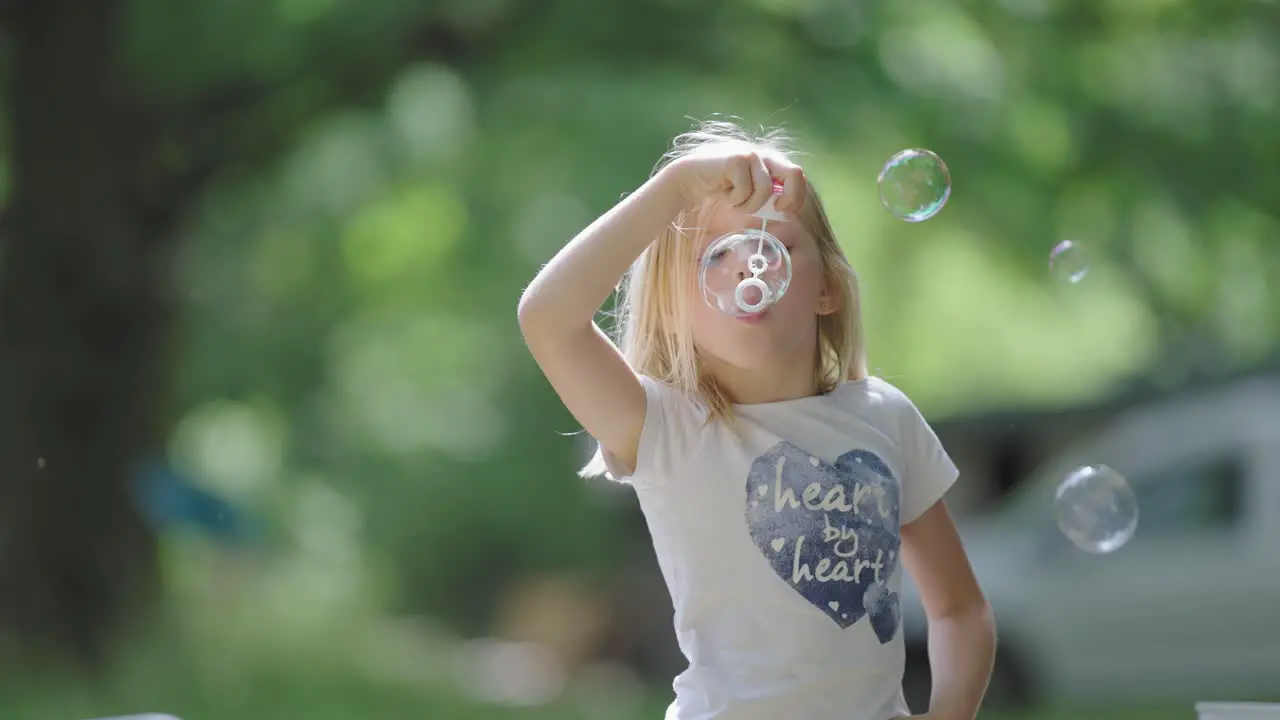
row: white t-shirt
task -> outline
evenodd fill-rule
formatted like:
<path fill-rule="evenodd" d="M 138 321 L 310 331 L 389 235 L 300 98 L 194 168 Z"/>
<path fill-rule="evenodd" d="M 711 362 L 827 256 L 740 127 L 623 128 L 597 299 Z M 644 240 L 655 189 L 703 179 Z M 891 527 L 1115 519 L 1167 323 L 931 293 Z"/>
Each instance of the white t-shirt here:
<path fill-rule="evenodd" d="M 675 698 L 666 720 L 880 720 L 909 715 L 901 690 L 904 661 L 898 595 L 901 582 L 900 529 L 936 503 L 956 480 L 959 472 L 918 410 L 902 392 L 880 378 L 846 382 L 828 395 L 737 407 L 737 431 L 720 422 L 706 423 L 706 412 L 695 399 L 668 385 L 644 377 L 647 407 L 635 472 L 622 480 L 634 486 L 650 530 L 658 561 L 673 601 L 676 636 L 690 666 L 674 680 Z"/>

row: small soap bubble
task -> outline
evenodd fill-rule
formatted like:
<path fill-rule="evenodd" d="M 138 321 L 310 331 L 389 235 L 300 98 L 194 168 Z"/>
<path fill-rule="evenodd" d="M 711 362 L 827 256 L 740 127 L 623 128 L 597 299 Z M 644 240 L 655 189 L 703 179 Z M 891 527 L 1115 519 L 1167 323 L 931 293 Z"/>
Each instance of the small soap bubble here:
<path fill-rule="evenodd" d="M 942 210 L 949 198 L 951 190 L 951 180 L 948 168 L 941 158 L 931 151 L 922 149 L 908 149 L 895 154 L 885 163 L 878 177 L 879 196 L 883 205 L 897 219 L 914 223 L 926 221 Z"/>
<path fill-rule="evenodd" d="M 1123 476 L 1105 465 L 1093 465 L 1078 468 L 1069 473 L 1058 487 L 1055 498 L 1055 513 L 1058 527 L 1068 539 L 1080 548 L 1093 554 L 1107 554 L 1125 545 L 1135 534 L 1138 522 L 1138 503 L 1132 488 Z"/>
<path fill-rule="evenodd" d="M 1087 276 L 1090 270 L 1090 263 L 1089 254 L 1086 248 L 1077 241 L 1065 240 L 1056 245 L 1051 251 L 1049 257 L 1049 265 L 1051 274 L 1058 280 L 1073 284 L 1079 283 Z"/>
<path fill-rule="evenodd" d="M 44 469 L 46 465 L 46 459 L 43 457 L 38 457 L 36 463 L 38 469 Z"/>
<path fill-rule="evenodd" d="M 790 284 L 792 269 L 789 254 L 785 247 L 774 235 L 763 230 L 751 229 L 726 235 L 713 242 L 704 253 L 700 265 L 699 278 L 704 297 L 710 306 L 732 316 L 739 317 L 760 313 L 782 298 Z"/>

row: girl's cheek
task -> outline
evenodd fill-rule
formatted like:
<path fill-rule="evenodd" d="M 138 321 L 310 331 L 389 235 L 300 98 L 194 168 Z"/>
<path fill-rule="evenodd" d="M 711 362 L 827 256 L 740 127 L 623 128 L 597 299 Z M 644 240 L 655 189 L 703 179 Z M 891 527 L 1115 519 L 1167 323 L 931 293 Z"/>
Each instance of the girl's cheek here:
<path fill-rule="evenodd" d="M 821 261 L 818 259 L 806 255 L 799 258 L 793 258 L 792 269 L 792 285 L 812 282 L 821 276 L 822 272 Z"/>

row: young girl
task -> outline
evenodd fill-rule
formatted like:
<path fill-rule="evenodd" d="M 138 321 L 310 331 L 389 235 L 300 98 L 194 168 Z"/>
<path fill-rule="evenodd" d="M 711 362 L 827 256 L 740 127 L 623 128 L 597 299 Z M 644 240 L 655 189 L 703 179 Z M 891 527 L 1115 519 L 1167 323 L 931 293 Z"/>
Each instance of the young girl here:
<path fill-rule="evenodd" d="M 667 720 L 885 720 L 909 715 L 900 690 L 905 660 L 898 601 L 903 568 L 913 574 L 928 617 L 933 690 L 929 719 L 973 719 L 991 673 L 994 651 L 994 625 L 942 498 L 958 471 L 911 400 L 887 382 L 867 376 L 856 274 L 837 243 L 818 196 L 775 134 L 754 138 L 728 123 L 707 123 L 679 138 L 647 182 L 574 238 L 538 274 L 520 300 L 519 319 L 527 346 L 568 409 L 601 446 L 585 473 L 629 482 L 639 498 L 675 609 L 675 631 L 690 667 L 677 678 Z M 763 313 L 738 319 L 703 302 L 696 275 L 702 253 L 719 236 L 761 226 L 755 214 L 772 195 L 774 180 L 783 185 L 774 207 L 790 220 L 768 225 L 792 257 L 792 280 L 785 295 Z M 594 323 L 594 316 L 626 273 L 617 345 Z"/>

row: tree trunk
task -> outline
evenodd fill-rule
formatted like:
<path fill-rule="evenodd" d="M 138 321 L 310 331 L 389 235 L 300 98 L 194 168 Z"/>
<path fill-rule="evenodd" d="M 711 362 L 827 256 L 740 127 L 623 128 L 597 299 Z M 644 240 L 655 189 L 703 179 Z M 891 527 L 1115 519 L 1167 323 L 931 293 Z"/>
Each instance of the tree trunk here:
<path fill-rule="evenodd" d="M 136 201 L 137 161 L 129 145 L 129 107 L 112 63 L 119 2 L 112 0 L 37 0 L 23 4 L 10 25 L 14 49 L 9 101 L 12 192 L 0 252 L 0 641 L 28 669 L 68 665 L 88 671 L 102 669 L 120 632 L 147 610 L 157 588 L 156 544 L 132 500 L 133 471 L 144 454 L 163 447 L 162 407 L 167 384 L 172 302 L 168 290 L 172 227 L 164 227 Z"/>

